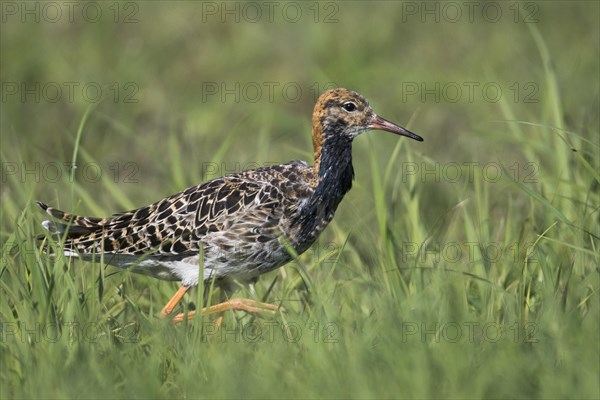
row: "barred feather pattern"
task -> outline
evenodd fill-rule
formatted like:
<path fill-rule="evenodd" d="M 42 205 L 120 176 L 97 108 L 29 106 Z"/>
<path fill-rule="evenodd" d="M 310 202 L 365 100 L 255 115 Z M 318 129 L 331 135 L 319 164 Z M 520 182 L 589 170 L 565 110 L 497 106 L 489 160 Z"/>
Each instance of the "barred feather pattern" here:
<path fill-rule="evenodd" d="M 180 280 L 186 285 L 196 285 L 198 281 L 199 263 L 198 255 L 202 244 L 204 255 L 204 279 L 215 278 L 252 279 L 260 274 L 279 267 L 291 259 L 289 246 L 301 253 L 313 243 L 319 232 L 300 240 L 296 233 L 300 227 L 293 228 L 292 222 L 298 219 L 299 211 L 313 194 L 316 184 L 313 168 L 300 160 L 284 164 L 231 174 L 187 189 L 148 206 L 106 218 L 84 217 L 70 214 L 38 203 L 48 214 L 61 222 L 44 221 L 44 226 L 58 236 L 66 231 L 64 247 L 66 255 L 91 259 L 103 253 L 105 262 L 165 279 Z"/>

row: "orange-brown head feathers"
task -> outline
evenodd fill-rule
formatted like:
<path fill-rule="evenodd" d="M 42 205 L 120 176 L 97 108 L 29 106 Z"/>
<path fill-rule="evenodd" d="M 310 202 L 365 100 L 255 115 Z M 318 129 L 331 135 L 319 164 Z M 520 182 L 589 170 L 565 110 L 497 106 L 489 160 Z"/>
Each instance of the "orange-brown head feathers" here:
<path fill-rule="evenodd" d="M 342 88 L 335 88 L 327 91 L 320 96 L 314 108 L 312 119 L 313 139 L 315 165 L 317 169 L 321 159 L 323 145 L 329 138 L 344 139 L 350 142 L 361 133 L 371 129 L 383 130 L 409 137 L 419 141 L 424 140 L 415 134 L 378 116 L 371 108 L 367 100 L 361 95 L 353 91 Z"/>

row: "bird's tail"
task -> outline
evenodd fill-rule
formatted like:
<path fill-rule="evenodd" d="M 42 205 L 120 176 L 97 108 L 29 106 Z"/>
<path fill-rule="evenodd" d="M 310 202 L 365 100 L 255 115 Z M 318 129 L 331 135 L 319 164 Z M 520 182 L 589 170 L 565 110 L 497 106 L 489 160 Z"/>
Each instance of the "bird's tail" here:
<path fill-rule="evenodd" d="M 94 234 L 100 231 L 107 219 L 91 217 L 84 217 L 72 214 L 50 207 L 42 202 L 36 201 L 36 204 L 43 210 L 52 217 L 58 221 L 46 220 L 42 222 L 42 226 L 57 240 L 65 236 L 65 244 Z"/>

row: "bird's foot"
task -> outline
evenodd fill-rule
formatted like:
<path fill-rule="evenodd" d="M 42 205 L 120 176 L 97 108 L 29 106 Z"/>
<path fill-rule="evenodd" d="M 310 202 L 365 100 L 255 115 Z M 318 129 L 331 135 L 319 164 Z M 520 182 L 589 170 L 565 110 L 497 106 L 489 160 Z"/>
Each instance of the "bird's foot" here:
<path fill-rule="evenodd" d="M 250 299 L 242 298 L 234 298 L 210 307 L 206 307 L 201 310 L 201 315 L 206 315 L 233 310 L 241 310 L 250 313 L 260 313 L 267 312 L 265 313 L 275 314 L 278 310 L 284 312 L 286 311 L 283 307 L 272 304 L 259 302 Z M 175 315 L 171 321 L 173 323 L 180 323 L 186 319 L 184 312 L 179 314 Z M 187 313 L 187 319 L 191 319 L 196 316 L 197 312 L 195 310 Z"/>
<path fill-rule="evenodd" d="M 243 298 L 233 298 L 219 304 L 214 305 L 210 307 L 206 307 L 201 310 L 201 315 L 207 315 L 232 310 L 241 310 L 250 313 L 260 313 L 265 312 L 273 314 L 278 310 L 284 312 L 286 311 L 283 307 L 267 303 L 264 303 L 249 299 Z M 161 311 L 161 317 L 166 318 L 171 314 L 173 310 L 183 297 L 189 288 L 189 287 L 182 285 Z M 186 314 L 182 313 L 179 313 L 172 318 L 171 323 L 178 323 L 186 319 Z M 197 312 L 194 310 L 187 313 L 187 320 L 191 319 L 196 316 Z"/>

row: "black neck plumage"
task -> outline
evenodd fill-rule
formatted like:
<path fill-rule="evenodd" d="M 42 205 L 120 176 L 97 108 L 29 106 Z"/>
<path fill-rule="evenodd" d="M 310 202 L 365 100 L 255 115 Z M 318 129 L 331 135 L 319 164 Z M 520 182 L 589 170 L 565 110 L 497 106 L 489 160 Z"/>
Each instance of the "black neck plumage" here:
<path fill-rule="evenodd" d="M 318 226 L 329 222 L 345 194 L 350 190 L 354 176 L 352 161 L 352 154 L 351 139 L 341 134 L 327 135 L 322 148 L 318 174 L 318 184 L 309 202 L 301 209 L 299 218 L 300 228 L 300 242 L 312 242 L 319 232 Z"/>

